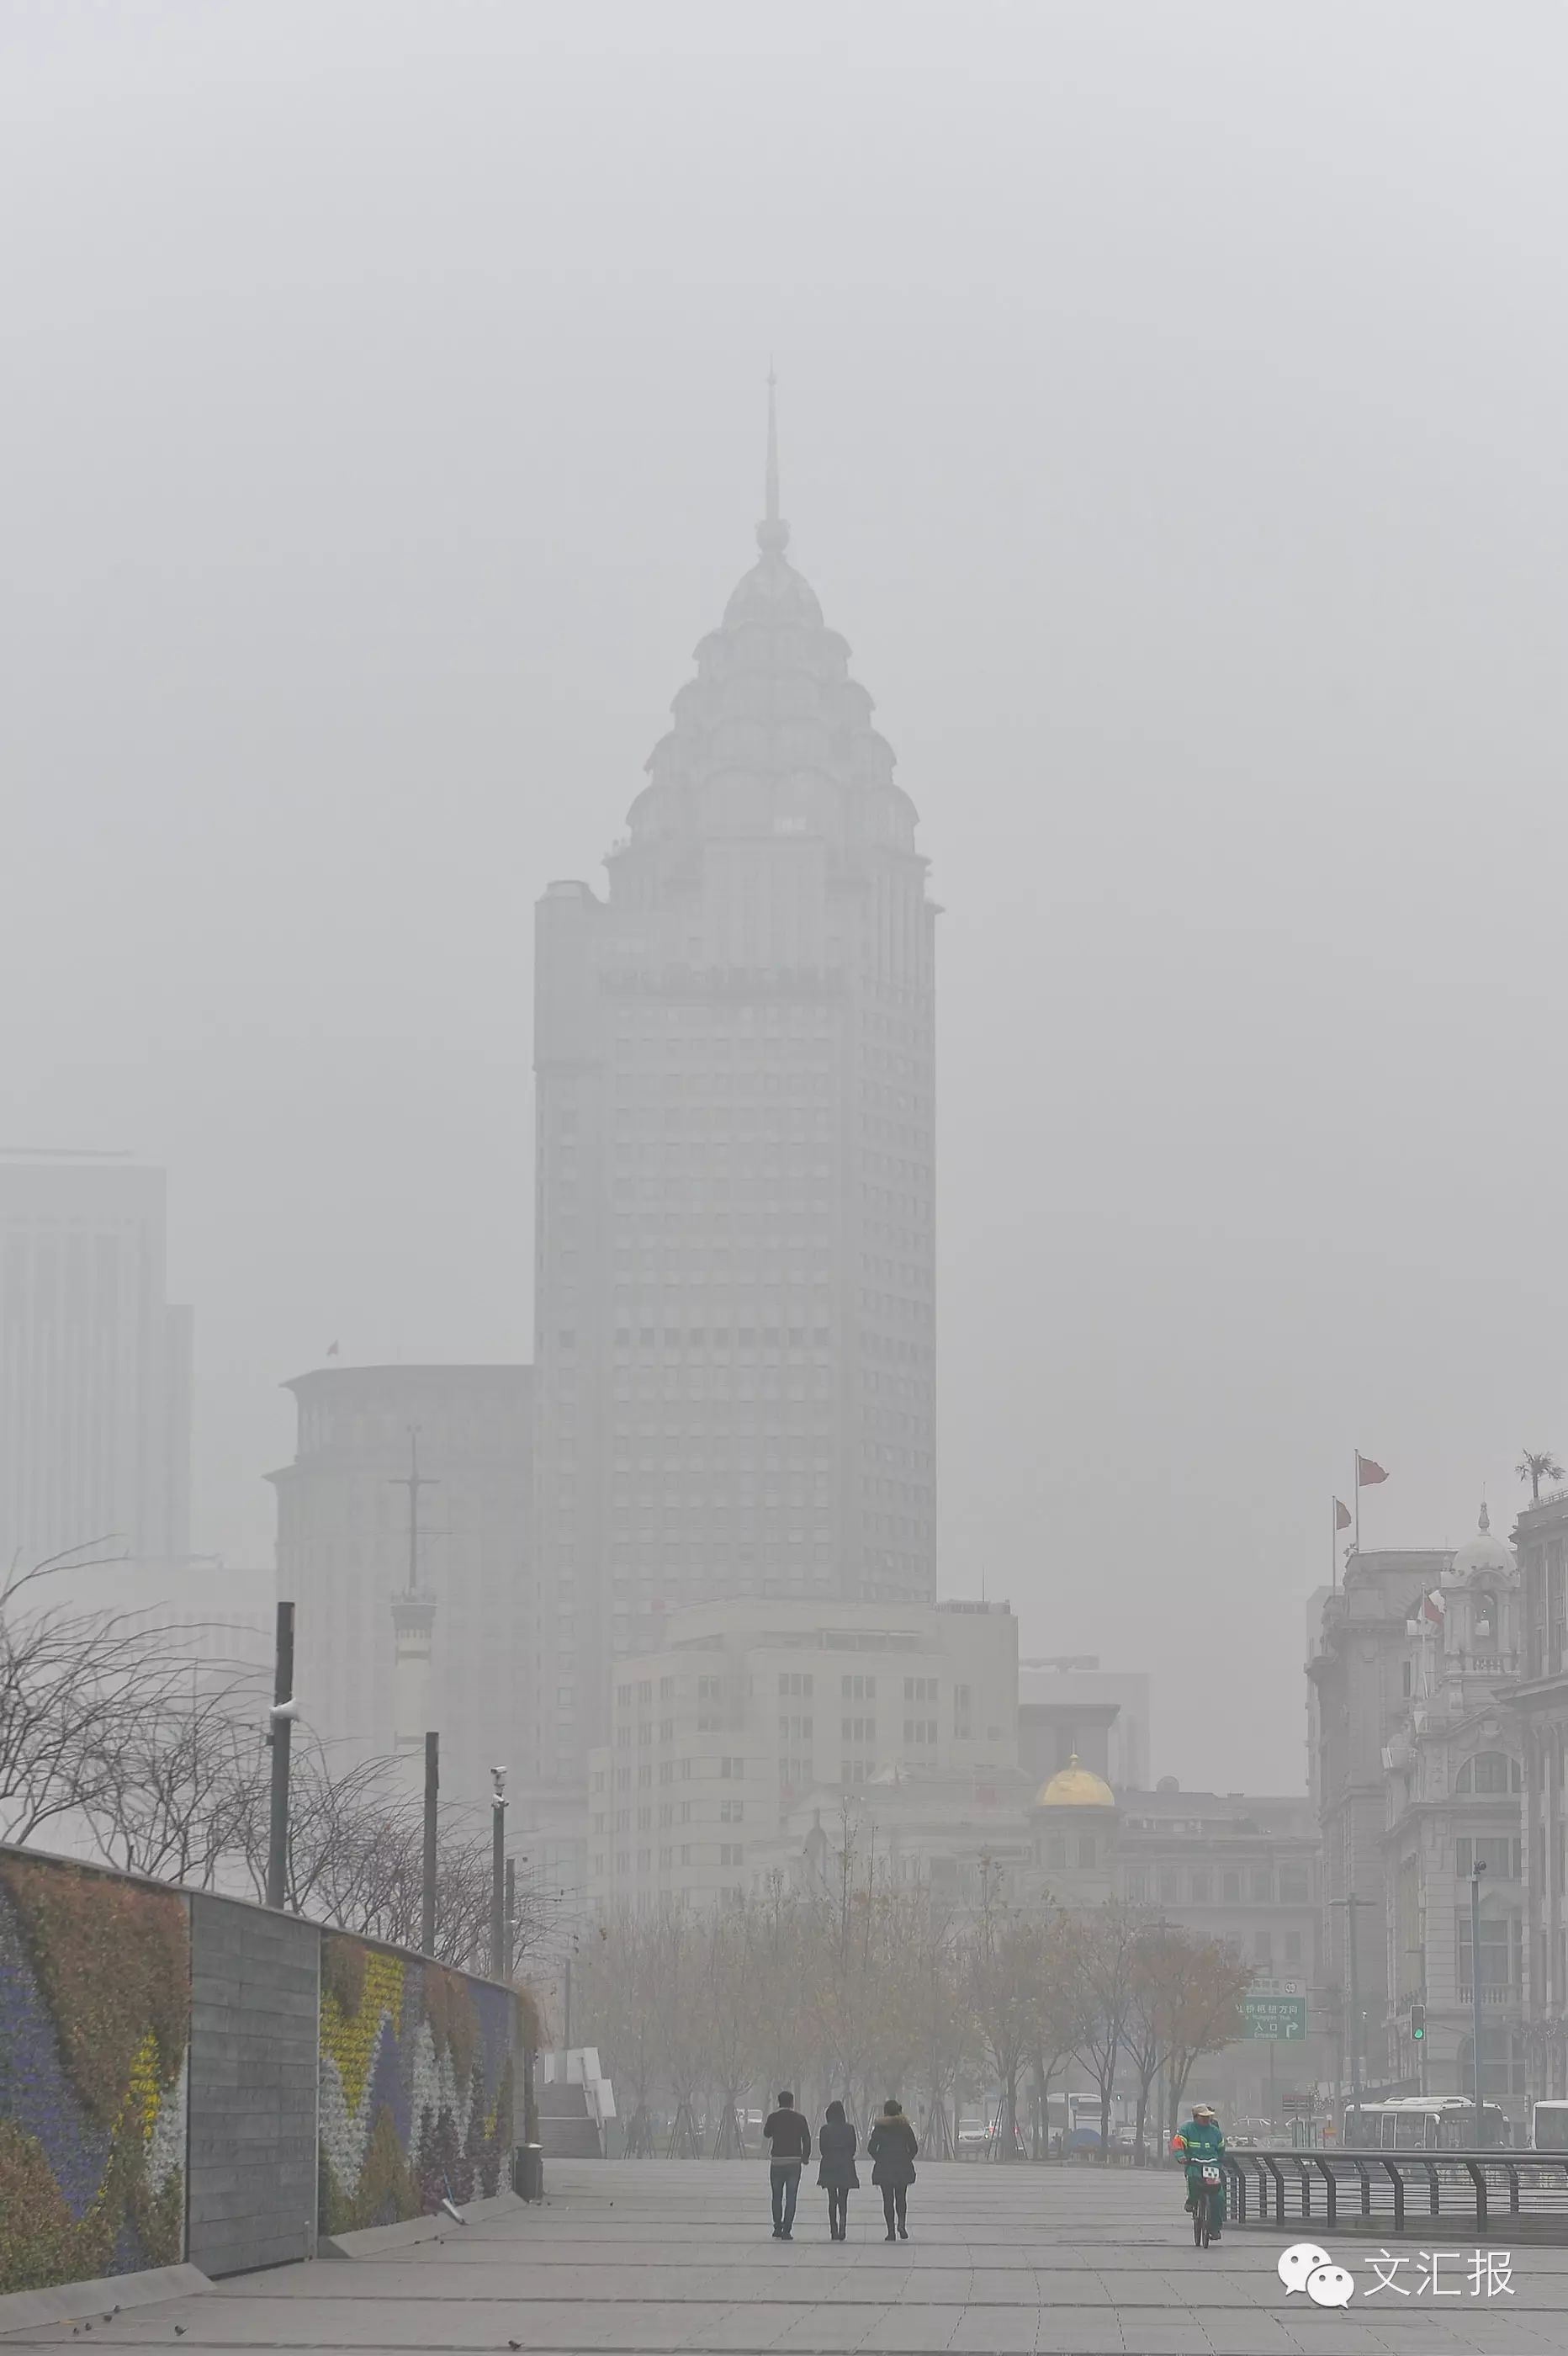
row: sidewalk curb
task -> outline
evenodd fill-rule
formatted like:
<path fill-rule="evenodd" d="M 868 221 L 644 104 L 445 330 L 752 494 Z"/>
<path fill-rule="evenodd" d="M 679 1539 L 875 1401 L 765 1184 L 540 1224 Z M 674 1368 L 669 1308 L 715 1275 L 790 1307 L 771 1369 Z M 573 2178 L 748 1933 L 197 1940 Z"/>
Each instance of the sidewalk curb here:
<path fill-rule="evenodd" d="M 460 2234 L 463 2228 L 441 2211 L 376 2227 L 360 2229 L 337 2235 L 321 2235 L 315 2254 L 318 2259 L 368 2259 L 430 2241 L 446 2233 Z M 472 2224 L 530 2206 L 507 2190 L 489 2198 L 462 2204 L 464 2222 Z"/>
<path fill-rule="evenodd" d="M 172 2301 L 210 2290 L 210 2279 L 196 2266 L 184 2263 L 112 2277 L 0 2295 L 0 2340 L 51 2325 L 98 2319 L 118 2305 L 123 2312 Z"/>

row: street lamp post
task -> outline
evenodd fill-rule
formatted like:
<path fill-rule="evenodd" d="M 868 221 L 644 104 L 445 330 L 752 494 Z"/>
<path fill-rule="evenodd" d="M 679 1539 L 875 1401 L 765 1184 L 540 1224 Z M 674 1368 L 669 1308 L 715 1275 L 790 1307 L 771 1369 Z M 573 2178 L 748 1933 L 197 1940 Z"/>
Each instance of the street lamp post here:
<path fill-rule="evenodd" d="M 293 1694 L 294 1666 L 294 1602 L 282 1600 L 276 1605 L 274 1697 L 267 1738 L 272 1749 L 269 1836 L 266 1901 L 269 1907 L 282 1910 L 287 1896 L 288 1830 L 293 1721 L 297 1710 Z"/>
<path fill-rule="evenodd" d="M 506 1768 L 491 1768 L 493 1788 L 492 1802 L 492 1871 L 490 1946 L 490 1976 L 499 1982 L 508 1976 L 507 1949 L 505 1897 L 506 1886 L 505 1832 L 507 1803 L 505 1796 Z"/>
<path fill-rule="evenodd" d="M 440 1770 L 439 1766 L 440 1731 L 430 1730 L 425 1733 L 421 1879 L 421 1952 L 428 1956 L 433 1954 L 437 1930 L 437 1874 Z"/>
<path fill-rule="evenodd" d="M 1480 1921 L 1480 1878 L 1487 1869 L 1484 1861 L 1478 1861 L 1473 1867 L 1470 1876 L 1471 1966 L 1472 1989 L 1473 2095 L 1477 2149 L 1485 2146 L 1481 2068 L 1482 1997 L 1479 1932 Z"/>
<path fill-rule="evenodd" d="M 1338 1902 L 1345 1908 L 1347 1916 L 1348 1973 L 1350 2019 L 1349 2024 L 1352 2099 L 1358 2143 L 1362 2134 L 1361 2019 L 1360 1997 L 1356 1925 L 1357 1908 L 1371 1902 L 1352 1893 Z"/>

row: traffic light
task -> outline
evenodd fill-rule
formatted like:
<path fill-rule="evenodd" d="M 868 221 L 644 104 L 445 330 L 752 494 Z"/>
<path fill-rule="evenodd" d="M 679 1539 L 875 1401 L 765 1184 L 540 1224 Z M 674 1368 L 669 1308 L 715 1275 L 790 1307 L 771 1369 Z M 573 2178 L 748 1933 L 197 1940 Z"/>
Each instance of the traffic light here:
<path fill-rule="evenodd" d="M 1424 2041 L 1425 2031 L 1425 2008 L 1424 2003 L 1418 2001 L 1413 2003 L 1411 2016 L 1411 2035 L 1414 2041 Z"/>

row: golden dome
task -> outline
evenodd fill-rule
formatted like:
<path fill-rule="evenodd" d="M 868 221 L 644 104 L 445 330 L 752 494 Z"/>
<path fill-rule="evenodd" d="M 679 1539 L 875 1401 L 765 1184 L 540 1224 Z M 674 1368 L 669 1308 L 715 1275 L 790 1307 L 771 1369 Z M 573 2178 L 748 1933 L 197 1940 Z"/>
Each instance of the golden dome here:
<path fill-rule="evenodd" d="M 1055 1773 L 1039 1792 L 1035 1803 L 1036 1807 L 1115 1807 L 1116 1804 L 1111 1788 L 1097 1773 L 1081 1767 L 1075 1752 L 1068 1766 Z"/>

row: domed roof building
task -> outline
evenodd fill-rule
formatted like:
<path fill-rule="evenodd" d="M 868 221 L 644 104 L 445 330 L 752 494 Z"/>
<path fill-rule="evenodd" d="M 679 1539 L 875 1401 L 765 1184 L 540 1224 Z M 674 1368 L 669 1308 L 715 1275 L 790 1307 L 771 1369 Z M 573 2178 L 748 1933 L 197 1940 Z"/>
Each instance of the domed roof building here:
<path fill-rule="evenodd" d="M 1082 1767 L 1075 1753 L 1067 1766 L 1051 1776 L 1040 1791 L 1034 1804 L 1037 1808 L 1115 1808 L 1116 1801 L 1110 1785 L 1093 1771 Z"/>
<path fill-rule="evenodd" d="M 1480 1509 L 1476 1535 L 1460 1545 L 1455 1551 L 1449 1577 L 1455 1582 L 1469 1582 L 1479 1579 L 1509 1580 L 1517 1577 L 1517 1564 L 1512 1549 L 1490 1531 L 1488 1508 L 1483 1500 Z"/>
<path fill-rule="evenodd" d="M 1120 1812 L 1115 1793 L 1100 1775 L 1082 1766 L 1074 1753 L 1068 1764 L 1052 1775 L 1038 1793 L 1031 1808 L 1033 1859 L 1051 1895 L 1061 1903 L 1075 1907 L 1102 1903 L 1115 1893 L 1116 1839 Z"/>

